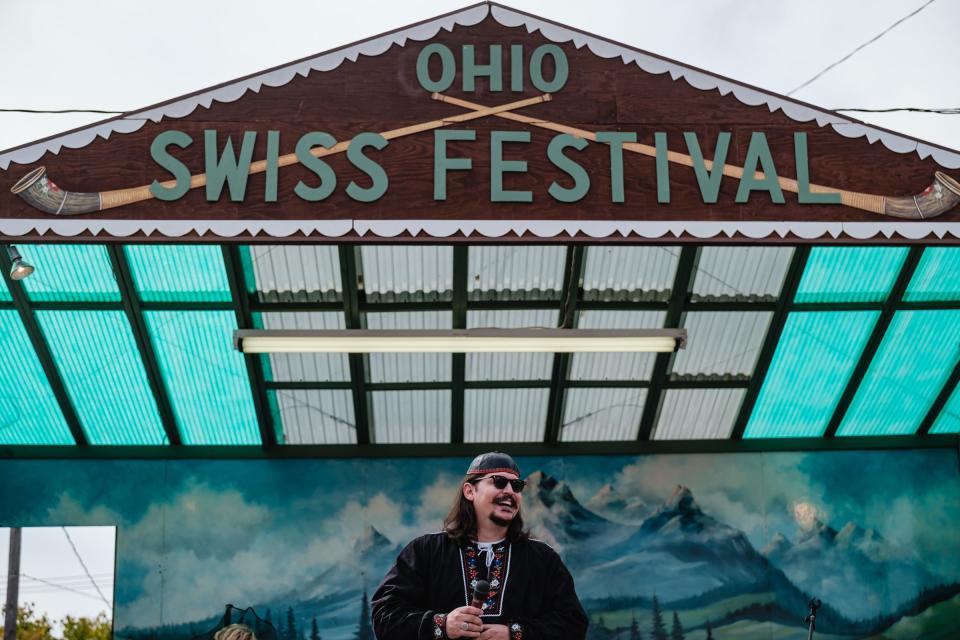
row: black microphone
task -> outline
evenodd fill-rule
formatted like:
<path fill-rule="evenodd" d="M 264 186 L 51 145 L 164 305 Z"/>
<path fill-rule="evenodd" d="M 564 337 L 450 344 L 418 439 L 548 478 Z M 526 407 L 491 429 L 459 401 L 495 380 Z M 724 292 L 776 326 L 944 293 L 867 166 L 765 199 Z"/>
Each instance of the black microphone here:
<path fill-rule="evenodd" d="M 478 580 L 474 588 L 472 599 L 470 606 L 480 609 L 483 609 L 483 601 L 486 600 L 489 594 L 490 588 L 489 582 L 485 580 Z"/>

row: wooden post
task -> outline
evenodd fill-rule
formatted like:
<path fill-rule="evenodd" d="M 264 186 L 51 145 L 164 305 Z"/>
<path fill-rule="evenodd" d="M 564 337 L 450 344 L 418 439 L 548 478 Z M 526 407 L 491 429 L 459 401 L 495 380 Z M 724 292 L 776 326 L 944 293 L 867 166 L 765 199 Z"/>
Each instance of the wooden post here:
<path fill-rule="evenodd" d="M 16 640 L 20 565 L 22 529 L 17 526 L 10 529 L 8 570 L 4 627 L 4 635 L 3 640 Z"/>

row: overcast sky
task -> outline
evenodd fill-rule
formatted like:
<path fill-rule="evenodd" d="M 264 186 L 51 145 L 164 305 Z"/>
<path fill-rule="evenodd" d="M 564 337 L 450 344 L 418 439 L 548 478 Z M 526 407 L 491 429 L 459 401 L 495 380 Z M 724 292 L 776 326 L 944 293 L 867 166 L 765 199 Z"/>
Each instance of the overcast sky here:
<path fill-rule="evenodd" d="M 112 0 L 0 2 L 0 57 L 4 62 L 0 108 L 132 110 L 469 5 L 465 0 L 409 0 L 404 2 L 293 0 L 255 2 L 248 0 L 165 0 L 161 2 Z M 547 2 L 512 0 L 504 4 L 779 93 L 787 93 L 922 5 L 928 0 L 817 0 L 791 1 L 751 0 L 555 0 Z M 796 94 L 796 98 L 825 108 L 960 107 L 960 83 L 955 79 L 960 43 L 955 31 L 960 21 L 960 0 L 936 0 L 924 10 Z M 102 115 L 35 115 L 0 113 L 0 150 L 106 118 Z M 858 114 L 864 120 L 954 149 L 960 149 L 960 115 L 900 114 Z"/>

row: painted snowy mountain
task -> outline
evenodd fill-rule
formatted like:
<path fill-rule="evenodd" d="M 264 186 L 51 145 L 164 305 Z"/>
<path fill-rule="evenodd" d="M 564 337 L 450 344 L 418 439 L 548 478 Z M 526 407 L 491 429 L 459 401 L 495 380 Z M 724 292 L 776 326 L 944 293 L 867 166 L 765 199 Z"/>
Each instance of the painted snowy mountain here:
<path fill-rule="evenodd" d="M 587 509 L 612 521 L 624 524 L 637 524 L 652 512 L 652 508 L 639 497 L 632 497 L 628 498 L 622 495 L 613 485 L 608 483 L 601 488 L 598 492 L 585 503 Z"/>
<path fill-rule="evenodd" d="M 764 551 L 764 555 L 802 589 L 832 602 L 842 602 L 844 612 L 848 617 L 869 618 L 894 610 L 926 587 L 940 582 L 920 562 L 912 552 L 887 540 L 874 529 L 865 529 L 850 521 L 838 530 L 818 520 L 811 527 L 792 542 L 782 534 L 777 534 Z"/>

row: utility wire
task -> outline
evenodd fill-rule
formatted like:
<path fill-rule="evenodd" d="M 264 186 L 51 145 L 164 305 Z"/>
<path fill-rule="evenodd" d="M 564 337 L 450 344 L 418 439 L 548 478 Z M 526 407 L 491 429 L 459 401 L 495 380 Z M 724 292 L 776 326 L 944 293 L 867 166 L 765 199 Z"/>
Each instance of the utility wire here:
<path fill-rule="evenodd" d="M 947 114 L 960 114 L 960 108 L 949 108 L 935 109 L 912 107 L 901 107 L 899 108 L 882 108 L 878 109 L 864 108 L 836 108 L 832 111 L 838 111 L 874 113 L 909 112 Z"/>
<path fill-rule="evenodd" d="M 127 112 L 95 109 L 71 109 L 51 110 L 16 108 L 0 108 L 0 112 L 9 113 L 47 114 L 62 114 L 81 113 L 102 114 L 115 115 Z"/>
<path fill-rule="evenodd" d="M 103 599 L 106 603 L 108 607 L 111 605 L 102 598 L 102 593 L 100 598 L 91 594 L 69 587 L 52 582 L 22 573 L 20 575 L 25 578 L 49 585 L 56 588 L 58 590 L 64 590 L 72 592 L 78 595 L 95 599 Z"/>
<path fill-rule="evenodd" d="M 61 527 L 74 553 L 81 565 L 86 575 L 95 588 L 100 597 L 109 608 L 111 605 L 102 592 L 94 579 L 82 558 L 77 548 L 65 527 Z"/>
<path fill-rule="evenodd" d="M 880 33 L 857 47 L 849 53 L 835 62 L 826 67 L 811 78 L 787 93 L 789 97 L 818 79 L 830 70 L 849 59 L 858 52 L 867 46 L 878 40 L 882 37 L 901 24 L 922 11 L 936 0 L 928 0 L 925 4 L 895 22 Z"/>

